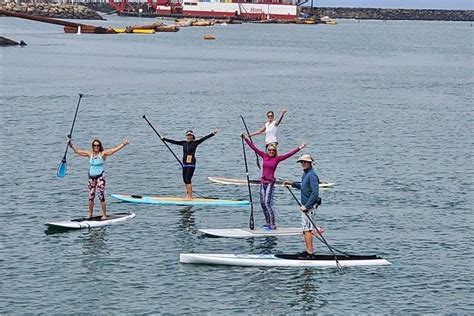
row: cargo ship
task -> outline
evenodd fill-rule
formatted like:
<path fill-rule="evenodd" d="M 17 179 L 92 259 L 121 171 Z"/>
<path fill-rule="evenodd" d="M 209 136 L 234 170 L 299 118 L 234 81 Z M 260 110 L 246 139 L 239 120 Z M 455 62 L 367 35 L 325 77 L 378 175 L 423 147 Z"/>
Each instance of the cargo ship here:
<path fill-rule="evenodd" d="M 148 0 L 148 5 L 154 9 L 157 15 L 177 15 L 185 17 L 232 18 L 246 20 L 268 20 L 272 19 L 283 20 L 292 20 L 297 19 L 301 3 L 296 2 L 296 0 L 184 0 L 180 1 L 174 0 Z"/>
<path fill-rule="evenodd" d="M 265 20 L 269 19 L 288 20 L 292 20 L 298 18 L 298 6 L 290 0 L 248 0 L 244 2 L 240 0 L 183 0 L 183 2 L 178 2 L 177 6 L 169 0 L 158 0 L 161 4 L 157 3 L 156 10 L 156 14 L 164 14 L 171 13 L 171 8 L 174 8 L 175 13 L 181 14 L 184 16 L 205 16 L 227 18 L 237 18 L 245 20 Z"/>

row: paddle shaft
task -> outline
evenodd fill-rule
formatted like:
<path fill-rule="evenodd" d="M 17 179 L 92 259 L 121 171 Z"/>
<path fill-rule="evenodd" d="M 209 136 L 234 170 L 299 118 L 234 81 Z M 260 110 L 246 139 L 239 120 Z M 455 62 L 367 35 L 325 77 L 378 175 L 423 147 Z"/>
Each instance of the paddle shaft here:
<path fill-rule="evenodd" d="M 164 144 L 173 155 L 181 166 L 183 169 L 183 164 L 176 155 L 165 141 L 164 141 L 159 133 L 150 122 L 146 117 L 146 115 L 143 115 L 143 117 L 153 130 Z M 202 198 L 211 198 L 209 197 L 204 196 L 193 190 L 193 193 L 197 195 Z"/>
<path fill-rule="evenodd" d="M 165 145 L 168 149 L 173 155 L 181 166 L 182 167 L 183 167 L 183 163 L 180 160 L 172 150 L 167 143 L 163 140 L 161 136 L 158 132 L 146 117 L 146 115 L 143 115 L 143 117 L 150 126 L 160 139 Z"/>
<path fill-rule="evenodd" d="M 328 243 L 324 237 L 320 232 L 317 227 L 315 223 L 311 218 L 308 213 L 309 212 L 303 212 L 316 230 L 320 236 L 316 236 L 317 239 L 323 242 L 334 256 L 336 263 L 337 266 L 340 271 L 342 271 L 342 268 L 339 262 L 336 254 L 334 251 L 332 246 L 328 244 Z M 288 190 L 301 208 L 302 204 L 297 198 L 289 187 L 287 187 Z"/>
<path fill-rule="evenodd" d="M 242 144 L 243 153 L 245 165 L 247 182 L 249 194 L 249 197 L 251 209 L 249 224 L 250 229 L 253 230 L 254 228 L 254 217 L 252 195 L 250 186 L 250 182 L 246 154 L 244 142 L 244 140 L 245 139 L 241 138 Z"/>
<path fill-rule="evenodd" d="M 250 133 L 243 116 L 241 114 L 240 116 L 241 118 L 245 128 L 248 136 L 249 136 L 250 141 L 252 141 L 251 136 L 250 138 Z M 260 162 L 257 154 L 255 152 L 256 159 L 256 163 L 258 168 L 261 169 Z"/>
<path fill-rule="evenodd" d="M 83 96 L 83 94 L 79 93 L 79 99 L 77 104 L 73 121 L 70 132 L 68 135 L 69 140 L 70 139 L 72 138 L 72 134 L 74 127 L 76 119 L 77 116 L 80 103 Z M 66 147 L 64 155 L 62 161 L 62 163 L 65 163 L 66 161 L 66 157 L 69 146 L 69 142 Z"/>

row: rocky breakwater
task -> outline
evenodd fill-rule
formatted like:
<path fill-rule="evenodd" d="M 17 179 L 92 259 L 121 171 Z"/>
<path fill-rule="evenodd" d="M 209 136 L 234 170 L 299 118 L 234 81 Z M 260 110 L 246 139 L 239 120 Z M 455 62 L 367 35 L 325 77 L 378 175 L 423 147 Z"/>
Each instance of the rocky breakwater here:
<path fill-rule="evenodd" d="M 22 13 L 31 15 L 48 17 L 52 18 L 69 19 L 99 20 L 104 20 L 96 11 L 90 9 L 85 6 L 76 4 L 67 4 L 45 3 L 0 3 L 0 9 L 1 9 L 18 13 Z"/>
<path fill-rule="evenodd" d="M 17 42 L 13 40 L 0 36 L 0 46 L 16 46 L 18 45 L 22 47 L 28 45 L 22 40 L 19 42 Z"/>
<path fill-rule="evenodd" d="M 456 21 L 474 21 L 474 10 L 442 10 L 420 9 L 390 9 L 368 8 L 348 8 L 336 7 L 332 8 L 326 7 L 315 7 L 312 11 L 310 7 L 302 9 L 306 13 L 312 14 L 318 17 L 328 16 L 332 18 L 343 19 L 362 19 L 385 20 L 423 20 Z"/>

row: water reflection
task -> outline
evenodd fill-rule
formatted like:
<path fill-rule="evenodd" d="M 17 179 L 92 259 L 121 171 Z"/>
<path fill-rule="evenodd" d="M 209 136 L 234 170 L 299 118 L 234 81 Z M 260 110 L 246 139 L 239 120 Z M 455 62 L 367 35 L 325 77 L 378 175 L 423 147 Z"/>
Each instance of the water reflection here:
<path fill-rule="evenodd" d="M 182 209 L 181 208 L 179 212 L 181 216 L 181 221 L 179 225 L 179 228 L 183 230 L 190 230 L 194 229 L 195 225 L 195 218 L 194 213 L 193 206 L 187 206 Z"/>
<path fill-rule="evenodd" d="M 276 237 L 266 237 L 264 238 L 248 238 L 247 240 L 249 245 L 250 251 L 250 253 L 267 254 L 273 253 L 273 251 L 277 246 L 277 242 L 278 238 Z"/>
<path fill-rule="evenodd" d="M 45 229 L 45 234 L 48 235 L 60 234 L 68 232 L 70 232 L 74 231 L 74 230 L 57 227 L 54 227 L 50 226 Z"/>
<path fill-rule="evenodd" d="M 107 238 L 108 236 L 107 229 L 104 227 L 97 229 L 92 229 L 81 237 L 80 241 L 82 244 L 82 266 L 87 269 L 88 273 L 92 273 L 99 272 L 103 271 L 103 266 L 100 262 L 106 257 L 110 255 L 110 250 L 107 245 Z"/>
<path fill-rule="evenodd" d="M 320 280 L 317 277 L 317 269 L 306 268 L 306 269 L 301 270 L 298 285 L 295 290 L 296 295 L 295 297 L 295 301 L 289 303 L 289 306 L 295 307 L 299 307 L 301 311 L 313 313 L 316 313 L 319 308 L 327 305 L 329 301 L 325 300 L 321 300 L 321 293 L 318 292 L 320 289 L 318 285 Z"/>

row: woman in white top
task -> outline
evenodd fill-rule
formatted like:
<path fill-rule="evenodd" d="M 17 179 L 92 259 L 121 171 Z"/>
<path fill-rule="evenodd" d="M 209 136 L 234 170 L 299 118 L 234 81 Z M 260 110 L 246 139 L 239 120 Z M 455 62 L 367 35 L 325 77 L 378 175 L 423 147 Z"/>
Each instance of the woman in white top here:
<path fill-rule="evenodd" d="M 272 111 L 268 111 L 267 114 L 268 121 L 266 122 L 264 126 L 255 132 L 249 135 L 250 137 L 262 134 L 264 131 L 265 133 L 265 143 L 267 147 L 269 144 L 273 144 L 278 145 L 277 136 L 278 128 L 283 118 L 287 111 L 286 109 L 283 109 L 281 115 L 278 120 L 275 120 L 274 112 Z"/>

